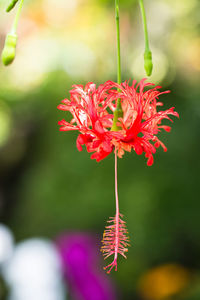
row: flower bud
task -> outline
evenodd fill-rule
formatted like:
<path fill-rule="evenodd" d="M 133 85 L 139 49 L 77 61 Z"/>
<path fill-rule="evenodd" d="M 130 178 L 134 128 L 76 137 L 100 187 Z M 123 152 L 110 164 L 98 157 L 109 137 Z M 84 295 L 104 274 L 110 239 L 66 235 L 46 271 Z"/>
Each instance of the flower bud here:
<path fill-rule="evenodd" d="M 152 54 L 150 50 L 146 51 L 145 50 L 144 57 L 144 66 L 147 76 L 150 76 L 152 73 L 153 66 L 152 59 Z"/>
<path fill-rule="evenodd" d="M 17 39 L 17 35 L 15 34 L 10 34 L 12 33 L 8 34 L 6 38 L 4 47 L 1 58 L 4 65 L 6 66 L 12 63 L 15 57 L 16 49 Z"/>

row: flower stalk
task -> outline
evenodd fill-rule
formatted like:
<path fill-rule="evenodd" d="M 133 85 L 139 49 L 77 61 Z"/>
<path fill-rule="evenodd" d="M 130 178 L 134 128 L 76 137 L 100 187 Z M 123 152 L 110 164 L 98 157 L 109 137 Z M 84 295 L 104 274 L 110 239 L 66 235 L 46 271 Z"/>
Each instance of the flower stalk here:
<path fill-rule="evenodd" d="M 25 0 L 20 0 L 16 15 L 15 17 L 11 31 L 11 32 L 16 34 L 17 28 L 19 21 L 20 16 L 24 1 Z"/>
<path fill-rule="evenodd" d="M 126 223 L 122 220 L 123 216 L 119 213 L 118 189 L 117 178 L 117 152 L 115 152 L 115 187 L 116 209 L 116 214 L 114 218 L 110 218 L 108 222 L 109 224 L 106 228 L 104 232 L 103 239 L 102 241 L 103 245 L 101 249 L 102 252 L 105 257 L 105 259 L 113 255 L 113 261 L 103 269 L 107 270 L 108 275 L 114 267 L 116 272 L 117 270 L 117 264 L 118 254 L 122 255 L 125 259 L 126 257 L 125 253 L 128 252 L 129 241 L 129 237 L 127 237 L 128 232 L 126 227 Z"/>
<path fill-rule="evenodd" d="M 148 31 L 147 27 L 147 23 L 145 10 L 143 0 L 139 0 L 139 1 L 141 12 L 143 23 L 144 34 L 145 44 L 144 61 L 144 66 L 147 76 L 150 76 L 152 73 L 153 66 L 152 59 L 152 54 L 149 45 Z"/>
<path fill-rule="evenodd" d="M 120 39 L 120 27 L 119 8 L 119 0 L 115 0 L 115 14 L 116 24 L 117 42 L 117 80 L 118 84 L 121 84 L 121 58 Z M 118 119 L 123 117 L 123 113 L 121 103 L 121 98 L 117 99 L 117 103 L 116 108 L 114 112 L 113 124 L 111 130 L 113 131 L 117 131 L 121 129 L 119 126 L 117 126 Z"/>
<path fill-rule="evenodd" d="M 119 208 L 118 193 L 118 184 L 117 169 L 117 151 L 115 151 L 115 190 L 116 206 L 116 225 L 118 226 L 116 226 L 118 229 L 119 225 L 119 220 L 118 222 L 119 214 Z"/>

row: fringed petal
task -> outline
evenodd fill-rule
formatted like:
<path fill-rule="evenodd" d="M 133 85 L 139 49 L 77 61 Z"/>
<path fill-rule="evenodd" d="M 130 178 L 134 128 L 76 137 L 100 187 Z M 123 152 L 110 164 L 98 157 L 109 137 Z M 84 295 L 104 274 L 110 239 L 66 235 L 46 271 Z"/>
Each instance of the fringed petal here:
<path fill-rule="evenodd" d="M 70 93 L 70 99 L 64 99 L 57 109 L 68 111 L 72 114 L 72 119 L 70 123 L 63 120 L 59 122 L 61 132 L 62 131 L 77 130 L 81 133 L 77 139 L 77 147 L 80 152 L 84 144 L 89 152 L 94 152 L 90 158 L 99 161 L 109 155 L 115 146 L 118 157 L 122 157 L 125 151 L 129 152 L 133 149 L 139 156 L 144 152 L 148 160 L 147 165 L 153 165 L 153 155 L 160 145 L 166 152 L 168 148 L 157 138 L 157 134 L 163 129 L 169 133 L 172 127 L 162 124 L 163 119 L 172 121 L 169 115 L 179 117 L 178 113 L 174 111 L 174 106 L 167 110 L 157 111 L 159 107 L 163 105 L 158 99 L 162 94 L 168 93 L 171 91 L 160 91 L 161 86 L 156 86 L 148 82 L 144 78 L 137 84 L 134 79 L 130 84 L 128 80 L 120 84 L 116 83 L 112 81 L 108 81 L 98 87 L 92 82 L 88 83 L 85 88 L 81 85 L 74 85 Z M 118 98 L 122 101 L 123 117 L 118 120 L 121 130 L 117 131 L 111 131 L 113 116 L 113 112 L 116 108 Z"/>

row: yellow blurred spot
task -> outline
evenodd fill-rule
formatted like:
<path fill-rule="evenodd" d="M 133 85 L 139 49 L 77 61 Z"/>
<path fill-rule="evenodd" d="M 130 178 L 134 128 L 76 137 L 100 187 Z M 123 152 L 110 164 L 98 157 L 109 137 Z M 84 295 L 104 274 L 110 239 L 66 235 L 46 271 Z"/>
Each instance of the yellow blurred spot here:
<path fill-rule="evenodd" d="M 172 0 L 166 0 L 166 3 L 168 3 L 175 17 L 176 16 L 182 16 L 189 13 L 197 4 L 198 2 L 198 0 L 189 0 L 191 1 L 185 0 L 176 0 L 170 1 Z"/>
<path fill-rule="evenodd" d="M 187 52 L 188 56 L 188 59 L 190 63 L 195 70 L 200 71 L 200 54 L 199 56 L 200 50 L 200 38 L 198 38 L 192 41 L 190 41 L 190 43 L 189 48 Z"/>
<path fill-rule="evenodd" d="M 152 47 L 153 67 L 153 71 L 151 76 L 150 78 L 153 83 L 158 84 L 164 80 L 166 76 L 169 71 L 169 64 L 167 56 L 160 50 L 156 48 Z M 138 49 L 134 54 L 133 52 L 131 71 L 134 79 L 139 80 L 142 78 L 146 78 L 146 74 L 143 65 L 143 49 L 138 48 Z"/>
<path fill-rule="evenodd" d="M 183 267 L 177 264 L 167 264 L 155 268 L 149 271 L 143 275 L 139 281 L 138 285 L 138 289 L 141 296 L 145 299 L 153 300 L 157 300 L 166 299 L 178 293 L 184 289 L 187 285 L 190 278 L 189 272 Z"/>

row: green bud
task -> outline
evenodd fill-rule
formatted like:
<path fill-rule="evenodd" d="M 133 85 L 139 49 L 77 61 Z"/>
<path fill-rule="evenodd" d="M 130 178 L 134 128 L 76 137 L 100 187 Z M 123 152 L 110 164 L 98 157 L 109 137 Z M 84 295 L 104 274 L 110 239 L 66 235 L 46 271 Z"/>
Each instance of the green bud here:
<path fill-rule="evenodd" d="M 152 73 L 153 66 L 152 59 L 152 54 L 150 50 L 146 51 L 145 50 L 144 57 L 144 66 L 147 76 L 150 76 Z"/>
<path fill-rule="evenodd" d="M 4 65 L 6 66 L 12 63 L 15 57 L 16 49 L 17 39 L 17 35 L 15 34 L 10 34 L 12 33 L 8 34 L 6 38 L 4 47 L 1 58 Z"/>
<path fill-rule="evenodd" d="M 8 7 L 7 6 L 6 12 L 10 12 L 15 6 L 18 1 L 19 0 L 12 0 Z"/>

